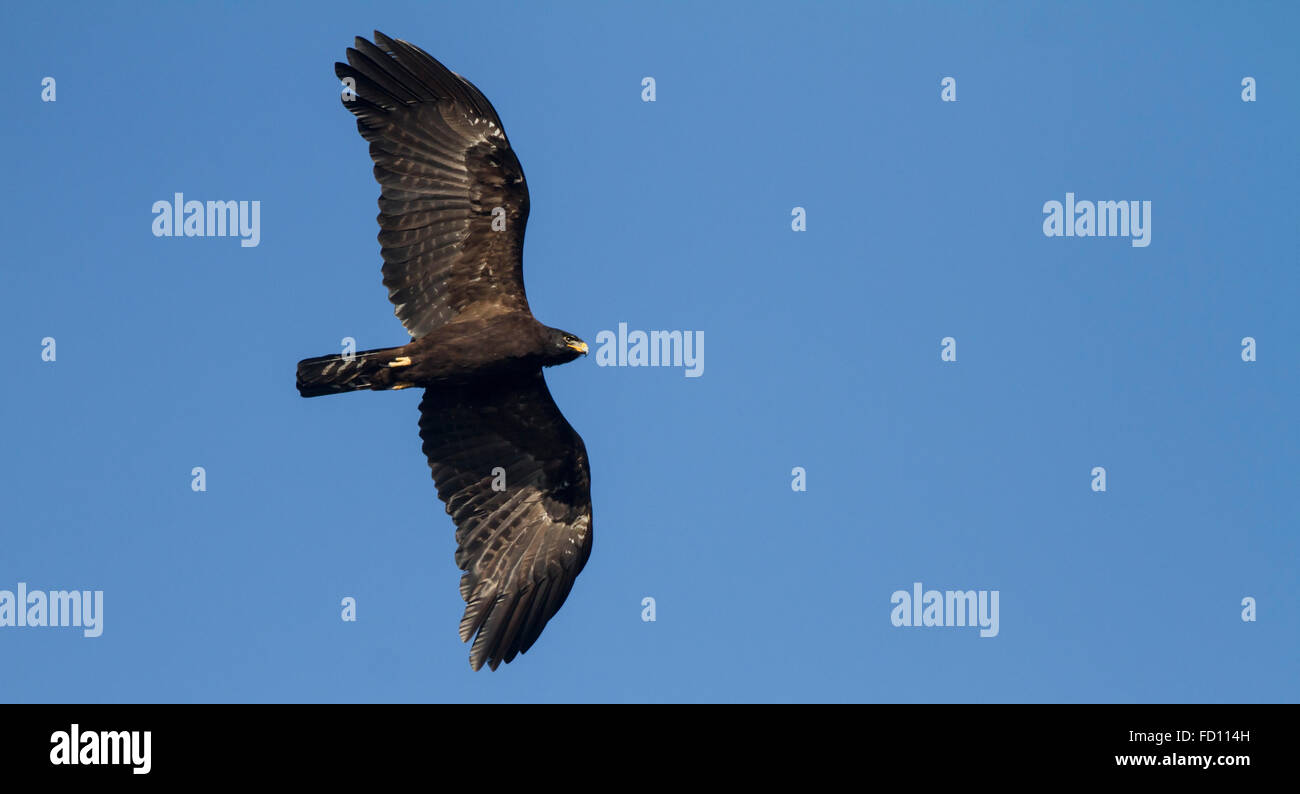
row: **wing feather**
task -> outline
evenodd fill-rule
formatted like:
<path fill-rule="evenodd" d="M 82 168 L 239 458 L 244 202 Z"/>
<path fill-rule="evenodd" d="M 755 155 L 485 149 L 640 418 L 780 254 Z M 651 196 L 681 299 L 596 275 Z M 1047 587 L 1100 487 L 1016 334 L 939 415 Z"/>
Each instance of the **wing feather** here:
<path fill-rule="evenodd" d="M 590 553 L 592 533 L 589 468 L 584 444 L 555 405 L 540 370 L 505 381 L 500 380 L 457 387 L 427 390 L 420 406 L 420 434 L 439 494 L 456 526 L 456 562 L 463 572 L 459 591 L 467 606 L 459 628 L 462 641 L 472 639 L 470 665 L 477 670 L 485 663 L 494 669 L 529 649 L 564 602 Z M 504 470 L 504 489 L 494 489 L 501 479 L 496 469 Z"/>
<path fill-rule="evenodd" d="M 373 43 L 359 37 L 346 53 L 347 63 L 336 64 L 336 75 L 354 85 L 355 96 L 345 94 L 344 105 L 357 116 L 358 131 L 369 143 L 375 178 L 381 187 L 379 220 L 384 282 L 399 319 L 415 339 L 467 312 L 482 316 L 515 311 L 529 312 L 522 274 L 522 248 L 529 207 L 528 191 L 523 171 L 508 141 L 496 111 L 478 89 L 419 48 L 376 32 Z M 504 211 L 505 230 L 493 229 L 493 221 Z"/>

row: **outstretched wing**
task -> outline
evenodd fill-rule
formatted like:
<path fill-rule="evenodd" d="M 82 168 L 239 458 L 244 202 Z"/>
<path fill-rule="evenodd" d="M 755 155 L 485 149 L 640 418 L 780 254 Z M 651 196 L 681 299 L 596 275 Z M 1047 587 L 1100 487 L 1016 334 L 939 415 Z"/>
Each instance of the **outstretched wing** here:
<path fill-rule="evenodd" d="M 374 32 L 375 44 L 359 37 L 347 53 L 348 64 L 336 63 L 336 75 L 356 92 L 344 92 L 343 105 L 356 115 L 359 132 L 369 142 L 375 177 L 382 189 L 379 201 L 384 283 L 397 315 L 411 336 L 416 338 L 462 314 L 485 316 L 507 311 L 529 311 L 522 276 L 522 247 L 530 203 L 524 174 L 493 107 L 477 88 L 414 45 Z"/>
<path fill-rule="evenodd" d="M 459 590 L 467 605 L 459 630 L 463 642 L 476 635 L 470 651 L 470 664 L 476 671 L 486 662 L 493 670 L 531 647 L 550 618 L 560 609 L 589 556 L 592 541 L 590 479 L 585 444 L 559 411 L 539 370 L 509 381 L 426 391 L 420 406 L 420 433 L 439 495 L 457 527 L 456 564 L 464 571 Z"/>

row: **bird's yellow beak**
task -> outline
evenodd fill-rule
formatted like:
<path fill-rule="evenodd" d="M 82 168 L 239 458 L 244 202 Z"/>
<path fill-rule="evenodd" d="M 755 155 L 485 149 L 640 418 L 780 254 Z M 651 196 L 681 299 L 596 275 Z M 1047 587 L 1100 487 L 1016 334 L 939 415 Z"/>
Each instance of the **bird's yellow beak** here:
<path fill-rule="evenodd" d="M 588 354 L 588 345 L 584 342 L 578 341 L 566 346 L 584 355 Z"/>

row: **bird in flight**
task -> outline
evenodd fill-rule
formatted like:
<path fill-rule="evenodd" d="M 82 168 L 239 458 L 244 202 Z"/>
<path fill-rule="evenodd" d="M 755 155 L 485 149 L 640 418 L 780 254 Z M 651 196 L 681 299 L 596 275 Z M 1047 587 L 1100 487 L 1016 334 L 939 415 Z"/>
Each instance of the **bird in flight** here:
<path fill-rule="evenodd" d="M 400 346 L 299 361 L 296 386 L 303 398 L 354 391 L 423 388 L 418 429 L 438 493 L 455 525 L 461 596 L 467 604 L 458 630 L 462 641 L 472 641 L 470 667 L 494 669 L 529 649 L 564 602 L 590 554 L 593 535 L 589 468 L 585 445 L 554 402 L 541 372 L 544 367 L 566 363 L 589 351 L 576 335 L 538 323 L 527 304 L 522 271 L 522 250 L 530 200 L 524 174 L 492 105 L 473 84 L 451 71 L 418 47 L 374 32 L 374 43 L 358 37 L 334 71 L 344 84 L 343 105 L 355 115 L 361 136 L 368 141 L 381 194 L 378 202 L 383 283 L 411 342 Z"/>

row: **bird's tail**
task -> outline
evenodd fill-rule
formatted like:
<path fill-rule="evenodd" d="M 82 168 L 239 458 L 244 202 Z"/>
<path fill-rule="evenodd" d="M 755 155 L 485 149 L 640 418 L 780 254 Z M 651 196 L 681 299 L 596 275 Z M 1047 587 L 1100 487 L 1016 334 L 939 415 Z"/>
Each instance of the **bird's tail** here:
<path fill-rule="evenodd" d="M 390 388 L 388 373 L 391 364 L 398 356 L 402 347 L 357 352 L 349 355 L 332 355 L 306 359 L 299 362 L 297 369 L 297 389 L 304 398 L 376 388 Z"/>

